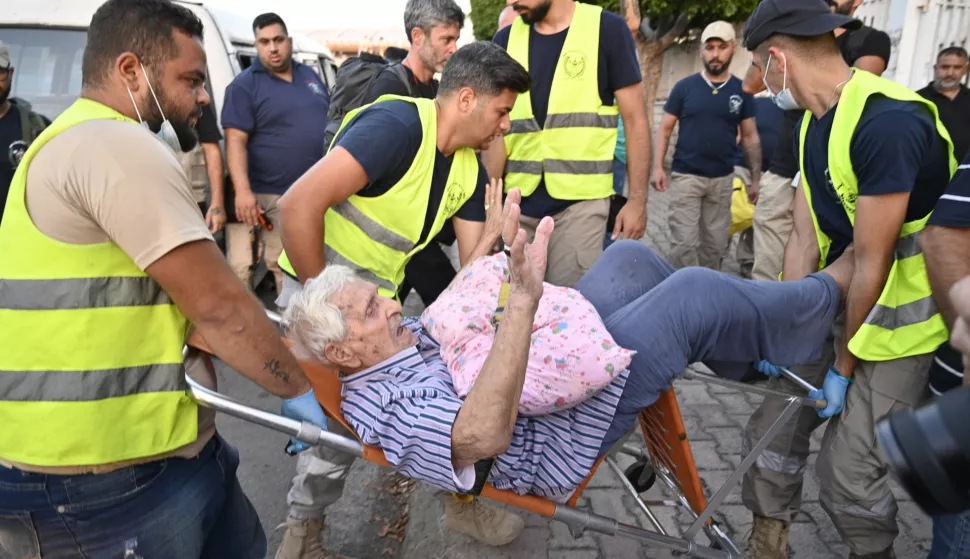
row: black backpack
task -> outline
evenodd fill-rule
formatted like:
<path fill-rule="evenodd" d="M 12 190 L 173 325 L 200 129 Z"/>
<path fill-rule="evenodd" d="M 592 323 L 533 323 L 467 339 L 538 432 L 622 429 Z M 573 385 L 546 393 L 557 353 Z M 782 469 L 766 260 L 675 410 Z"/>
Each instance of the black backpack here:
<path fill-rule="evenodd" d="M 336 77 L 336 84 L 331 94 L 327 125 L 325 131 L 325 151 L 329 150 L 331 144 L 346 115 L 351 111 L 363 105 L 363 99 L 371 82 L 384 70 L 390 71 L 406 84 L 410 95 L 415 96 L 407 69 L 399 63 L 391 64 L 383 57 L 365 52 L 356 57 L 349 58 L 339 68 Z"/>

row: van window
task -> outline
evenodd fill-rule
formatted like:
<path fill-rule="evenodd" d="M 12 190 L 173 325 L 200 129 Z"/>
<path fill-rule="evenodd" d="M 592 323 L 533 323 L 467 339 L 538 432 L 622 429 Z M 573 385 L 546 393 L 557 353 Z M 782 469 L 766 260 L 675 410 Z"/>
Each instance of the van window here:
<path fill-rule="evenodd" d="M 13 27 L 0 27 L 0 36 L 10 52 L 11 61 L 14 71 L 11 96 L 21 98 L 32 104 L 34 110 L 52 121 L 75 100 L 81 91 L 81 69 L 83 52 L 86 44 L 86 30 Z"/>

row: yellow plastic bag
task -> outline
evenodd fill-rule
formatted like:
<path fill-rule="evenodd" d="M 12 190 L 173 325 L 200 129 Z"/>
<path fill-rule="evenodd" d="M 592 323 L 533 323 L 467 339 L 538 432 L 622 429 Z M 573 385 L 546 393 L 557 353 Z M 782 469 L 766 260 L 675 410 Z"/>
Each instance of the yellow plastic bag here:
<path fill-rule="evenodd" d="M 755 205 L 749 202 L 747 190 L 746 186 L 740 178 L 735 177 L 733 183 L 733 190 L 731 200 L 731 205 L 732 221 L 730 229 L 730 236 L 752 227 Z"/>

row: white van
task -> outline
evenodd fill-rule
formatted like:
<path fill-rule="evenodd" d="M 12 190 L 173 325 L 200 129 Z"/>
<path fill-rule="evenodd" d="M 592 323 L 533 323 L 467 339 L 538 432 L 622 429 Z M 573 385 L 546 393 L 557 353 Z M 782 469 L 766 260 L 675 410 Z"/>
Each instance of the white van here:
<path fill-rule="evenodd" d="M 0 40 L 8 46 L 15 71 L 11 94 L 29 101 L 37 112 L 53 120 L 77 98 L 81 88 L 81 62 L 87 34 L 87 28 L 94 13 L 104 0 L 32 0 L 27 2 L 8 2 L 0 12 Z M 251 19 L 223 8 L 185 0 L 176 0 L 196 14 L 204 24 L 204 45 L 207 55 L 209 77 L 206 86 L 210 94 L 217 119 L 220 114 L 226 88 L 235 76 L 250 65 L 256 56 Z M 335 66 L 332 55 L 323 47 L 302 38 L 294 38 L 294 58 L 309 64 L 320 73 L 330 90 L 334 87 Z"/>

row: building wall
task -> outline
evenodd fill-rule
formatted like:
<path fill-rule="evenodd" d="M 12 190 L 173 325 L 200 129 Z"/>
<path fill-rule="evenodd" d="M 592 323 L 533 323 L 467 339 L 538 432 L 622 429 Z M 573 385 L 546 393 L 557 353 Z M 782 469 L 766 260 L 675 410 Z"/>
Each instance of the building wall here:
<path fill-rule="evenodd" d="M 893 43 L 892 55 L 884 76 L 914 89 L 922 88 L 933 79 L 933 67 L 937 54 L 944 48 L 955 45 L 967 48 L 970 41 L 970 0 L 865 0 L 856 13 L 857 17 L 867 24 L 888 33 Z"/>

